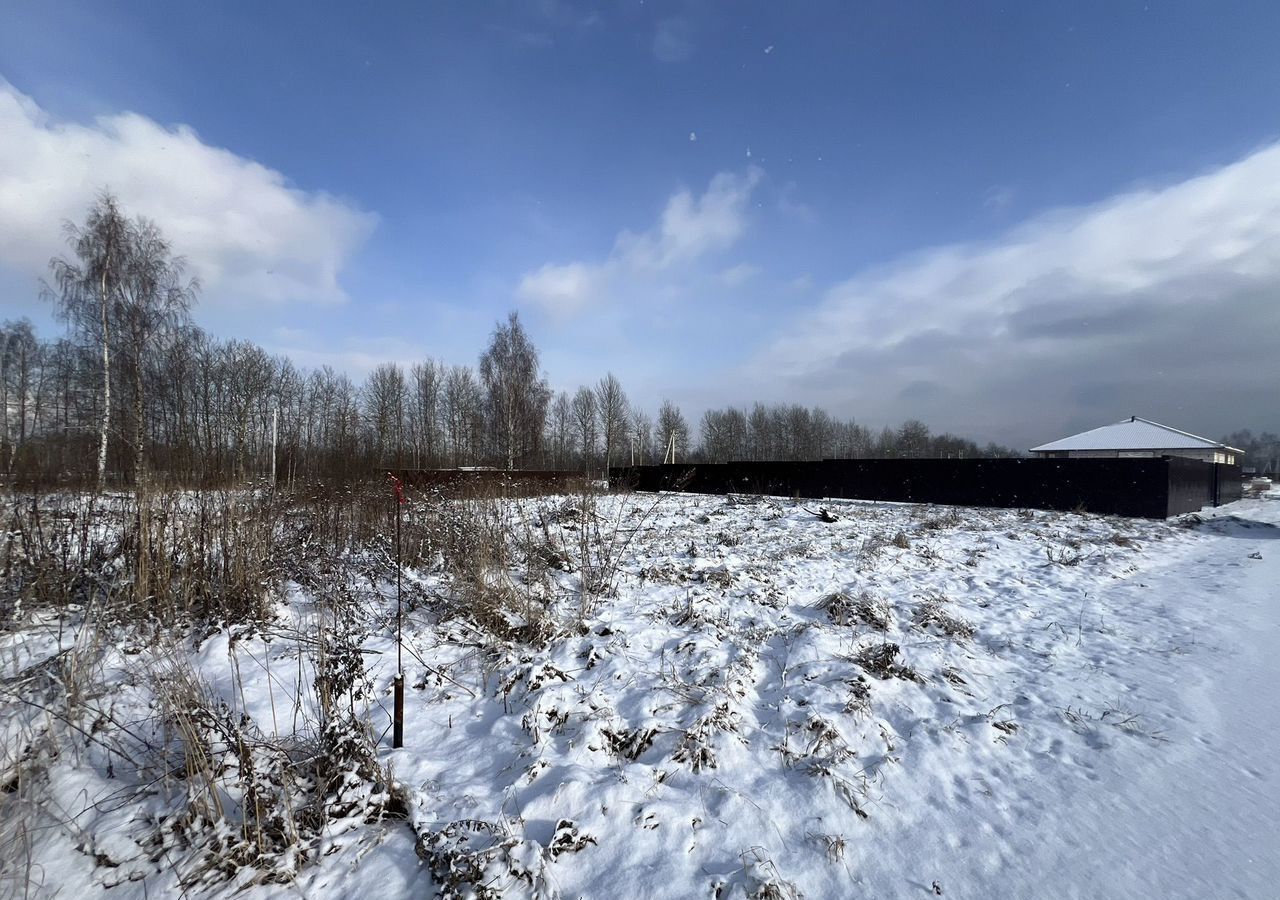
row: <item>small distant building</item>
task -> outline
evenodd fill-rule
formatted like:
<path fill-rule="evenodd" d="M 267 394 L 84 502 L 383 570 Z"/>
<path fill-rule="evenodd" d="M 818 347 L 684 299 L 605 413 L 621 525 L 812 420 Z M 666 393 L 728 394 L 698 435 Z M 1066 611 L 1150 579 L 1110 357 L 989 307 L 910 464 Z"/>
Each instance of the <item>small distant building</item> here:
<path fill-rule="evenodd" d="M 1234 465 L 1242 451 L 1218 442 L 1132 415 L 1118 423 L 1100 427 L 1033 448 L 1030 453 L 1039 458 L 1157 458 L 1166 456 L 1187 458 L 1210 462 Z"/>

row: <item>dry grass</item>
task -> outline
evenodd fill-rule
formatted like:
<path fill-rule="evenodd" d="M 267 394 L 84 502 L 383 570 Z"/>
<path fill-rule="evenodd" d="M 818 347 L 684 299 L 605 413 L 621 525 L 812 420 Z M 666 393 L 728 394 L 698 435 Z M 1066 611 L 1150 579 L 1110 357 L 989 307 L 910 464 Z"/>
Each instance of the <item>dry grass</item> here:
<path fill-rule="evenodd" d="M 835 592 L 824 597 L 815 604 L 816 608 L 824 611 L 833 624 L 842 625 L 864 625 L 884 632 L 893 625 L 892 608 L 887 601 L 872 596 L 869 592 L 864 590 L 855 597 L 843 592 Z"/>
<path fill-rule="evenodd" d="M 36 829 L 74 829 L 69 822 L 51 821 L 56 786 L 48 783 L 49 766 L 71 754 L 120 782 L 110 808 L 119 808 L 136 792 L 136 803 L 159 807 L 136 862 L 102 857 L 100 864 L 125 872 L 132 865 L 165 865 L 192 889 L 234 879 L 239 883 L 292 880 L 336 833 L 403 812 L 405 805 L 374 753 L 375 737 L 366 725 L 372 695 L 361 646 L 373 623 L 367 618 L 394 571 L 389 492 L 370 486 L 281 493 L 212 491 L 121 495 L 59 494 L 7 498 L 5 539 L 0 544 L 0 626 L 9 629 L 47 622 L 54 655 L 0 681 L 7 737 L 1 754 L 0 882 L 38 884 L 42 878 L 26 870 Z M 406 524 L 405 559 L 419 562 L 445 549 L 460 578 L 456 601 L 498 638 L 537 640 L 538 616 L 514 625 L 510 613 L 524 601 L 482 577 L 489 566 L 504 564 L 510 535 L 496 540 L 473 509 L 455 528 L 434 516 Z M 270 629 L 274 639 L 299 647 L 297 695 L 281 699 L 280 721 L 260 722 L 213 690 L 189 663 L 190 649 L 219 631 L 229 637 L 236 695 L 245 694 L 234 650 L 238 639 Z M 284 585 L 292 580 L 314 597 L 314 619 L 303 634 L 277 615 Z M 104 801 L 87 796 L 78 801 L 97 811 Z"/>
<path fill-rule="evenodd" d="M 869 673 L 882 680 L 894 678 L 923 684 L 923 679 L 915 669 L 905 663 L 899 662 L 900 648 L 898 644 L 886 641 L 865 646 L 852 657 L 852 661 Z"/>
<path fill-rule="evenodd" d="M 0 542 L 0 629 L 52 622 L 60 652 L 0 683 L 5 716 L 28 709 L 30 725 L 16 732 L 10 719 L 0 760 L 0 885 L 31 885 L 32 835 L 49 828 L 74 831 L 70 821 L 51 820 L 50 765 L 72 752 L 121 781 L 114 804 L 159 795 L 138 861 L 99 859 L 125 880 L 133 865 L 165 866 L 192 890 L 226 882 L 291 881 L 343 832 L 406 812 L 406 801 L 375 755 L 377 737 L 367 727 L 374 698 L 361 647 L 372 629 L 384 629 L 388 584 L 395 582 L 394 504 L 385 485 L 312 486 L 291 492 L 265 490 L 8 496 L 0 510 L 6 530 Z M 613 593 L 630 545 L 652 509 L 627 498 L 603 513 L 596 491 L 584 485 L 581 493 L 554 509 L 534 498 L 511 498 L 490 489 L 462 491 L 400 508 L 403 565 L 436 574 L 443 590 L 427 595 L 416 579 L 403 581 L 406 608 L 442 622 L 457 620 L 477 641 L 493 668 L 520 648 L 540 647 L 591 617 L 597 599 Z M 265 634 L 298 648 L 296 694 L 271 700 L 271 722 L 257 721 L 247 713 L 235 646 L 242 638 Z M 192 666 L 190 650 L 217 633 L 229 640 L 237 703 L 219 695 Z M 652 743 L 651 730 L 611 733 L 611 749 L 622 758 L 639 756 Z M 288 584 L 298 585 L 315 607 L 308 624 L 292 623 L 281 605 Z M 594 841 L 564 822 L 550 848 L 553 858 Z M 577 584 L 577 624 L 550 607 L 567 583 Z M 420 842 L 437 864 L 459 859 L 444 833 Z M 714 713 L 691 728 L 690 753 L 701 760 L 698 733 L 707 739 L 723 725 Z M 124 670 L 129 696 L 117 703 L 110 669 Z"/>
<path fill-rule="evenodd" d="M 972 638 L 975 632 L 972 623 L 948 611 L 946 599 L 938 595 L 932 595 L 925 598 L 916 609 L 913 618 L 914 625 L 922 629 L 937 632 L 949 637 L 965 639 Z"/>

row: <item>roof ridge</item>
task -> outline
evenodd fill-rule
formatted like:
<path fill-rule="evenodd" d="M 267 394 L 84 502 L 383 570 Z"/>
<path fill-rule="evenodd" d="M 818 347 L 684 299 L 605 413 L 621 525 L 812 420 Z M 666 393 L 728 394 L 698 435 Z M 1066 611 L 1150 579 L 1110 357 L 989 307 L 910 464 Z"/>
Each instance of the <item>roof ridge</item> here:
<path fill-rule="evenodd" d="M 1208 442 L 1220 446 L 1225 446 L 1222 442 L 1213 440 L 1190 432 L 1147 419 L 1142 417 L 1132 416 L 1130 421 L 1138 421 L 1189 437 Z"/>

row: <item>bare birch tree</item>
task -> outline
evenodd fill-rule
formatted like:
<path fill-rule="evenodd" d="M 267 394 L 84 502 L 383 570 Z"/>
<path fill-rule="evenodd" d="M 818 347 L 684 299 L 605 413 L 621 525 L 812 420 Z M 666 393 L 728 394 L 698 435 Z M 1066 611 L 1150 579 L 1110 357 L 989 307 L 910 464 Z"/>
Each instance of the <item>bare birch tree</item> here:
<path fill-rule="evenodd" d="M 97 484 L 100 491 L 105 485 L 111 418 L 111 309 L 119 294 L 119 286 L 126 263 L 129 225 L 114 196 L 105 190 L 90 209 L 84 227 L 66 222 L 65 231 L 75 257 L 74 261 L 59 257 L 52 260 L 50 266 L 58 292 L 46 288 L 45 295 L 57 303 L 60 315 L 101 351 L 101 384 Z"/>
<path fill-rule="evenodd" d="M 38 426 L 38 413 L 33 415 L 33 410 L 39 410 L 43 346 L 36 336 L 30 321 L 24 318 L 16 321 L 7 321 L 0 328 L 0 408 L 3 412 L 3 431 L 0 435 L 0 446 L 3 450 L 3 460 L 6 470 L 12 472 L 16 458 L 25 443 L 29 433 L 35 431 Z"/>

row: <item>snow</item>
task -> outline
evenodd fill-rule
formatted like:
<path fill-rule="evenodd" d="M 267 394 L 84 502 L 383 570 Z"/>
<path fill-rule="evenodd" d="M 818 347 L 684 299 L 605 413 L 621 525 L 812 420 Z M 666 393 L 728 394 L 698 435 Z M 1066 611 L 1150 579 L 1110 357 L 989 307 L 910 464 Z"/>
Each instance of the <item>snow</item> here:
<path fill-rule="evenodd" d="M 428 601 L 406 615 L 406 747 L 378 751 L 410 798 L 409 820 L 335 826 L 324 855 L 287 884 L 224 883 L 214 891 L 260 897 L 430 896 L 438 883 L 414 848 L 420 834 L 441 861 L 484 850 L 486 884 L 504 896 L 612 897 L 878 896 L 1273 897 L 1280 879 L 1280 763 L 1272 750 L 1279 735 L 1280 493 L 1273 492 L 1181 521 L 1152 522 L 1086 515 L 831 501 L 825 523 L 813 503 L 683 495 L 601 497 L 595 527 L 604 539 L 595 561 L 615 590 L 583 600 L 575 562 L 580 543 L 570 497 L 509 501 L 513 531 L 546 535 L 568 561 L 531 585 L 522 566 L 509 581 L 550 600 L 558 631 L 544 648 L 500 642 L 469 621 L 441 618 Z M 49 762 L 48 826 L 30 832 L 31 853 L 0 884 L 33 883 L 37 895 L 147 897 L 178 889 L 172 865 L 149 862 L 137 843 L 161 797 L 111 805 L 129 780 L 88 750 Z M 212 633 L 191 654 L 190 664 L 208 690 L 278 737 L 316 720 L 305 705 L 314 673 L 293 635 L 315 627 L 311 597 L 295 584 L 280 598 L 279 626 L 265 632 Z M 17 737 L 47 723 L 9 689 L 76 638 L 76 631 L 32 614 L 23 629 L 0 636 L 0 715 L 9 766 Z M 377 699 L 365 711 L 378 734 L 387 729 L 395 661 L 393 596 L 384 582 L 364 649 Z M 135 646 L 109 655 L 102 674 L 117 719 L 145 704 L 136 671 L 153 650 Z M 445 571 L 407 571 L 415 596 L 437 597 L 452 589 Z"/>

